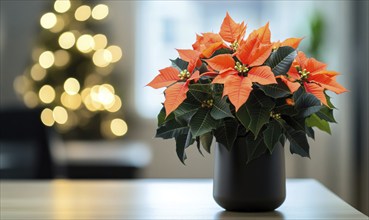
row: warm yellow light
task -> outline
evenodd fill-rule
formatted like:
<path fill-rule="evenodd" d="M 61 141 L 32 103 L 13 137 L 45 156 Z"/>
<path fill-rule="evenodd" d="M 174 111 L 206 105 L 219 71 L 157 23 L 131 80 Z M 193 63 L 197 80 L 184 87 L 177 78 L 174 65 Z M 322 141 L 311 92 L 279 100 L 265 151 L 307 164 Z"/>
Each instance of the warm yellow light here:
<path fill-rule="evenodd" d="M 60 67 L 64 66 L 69 63 L 70 59 L 70 56 L 68 52 L 64 50 L 59 50 L 54 53 L 55 59 L 55 66 Z"/>
<path fill-rule="evenodd" d="M 41 17 L 40 22 L 41 26 L 46 29 L 50 29 L 50 28 L 54 27 L 57 22 L 57 18 L 55 14 L 51 12 L 49 12 L 45 14 Z"/>
<path fill-rule="evenodd" d="M 98 35 L 94 35 L 93 39 L 94 39 L 95 44 L 93 49 L 95 50 L 104 49 L 107 45 L 107 37 L 105 35 L 101 34 L 96 34 Z"/>
<path fill-rule="evenodd" d="M 37 63 L 33 65 L 30 71 L 31 78 L 36 81 L 40 81 L 40 80 L 44 79 L 44 78 L 46 75 L 46 70 L 40 66 L 41 65 Z"/>
<path fill-rule="evenodd" d="M 85 35 L 80 36 L 77 41 L 77 46 L 78 50 L 79 50 L 84 53 L 88 53 L 89 52 L 93 49 L 95 44 L 94 45 L 94 40 L 92 36 L 90 35 L 85 34 Z"/>
<path fill-rule="evenodd" d="M 65 81 L 64 86 L 64 90 L 70 95 L 74 95 L 78 93 L 80 89 L 80 85 L 77 79 L 73 78 L 69 78 Z"/>
<path fill-rule="evenodd" d="M 46 69 L 51 67 L 54 63 L 55 60 L 54 55 L 51 51 L 46 51 L 42 53 L 39 58 L 39 63 L 41 66 L 42 67 Z"/>
<path fill-rule="evenodd" d="M 68 118 L 68 114 L 65 108 L 64 108 L 60 106 L 56 106 L 53 111 L 53 117 L 56 123 L 57 122 L 59 124 L 65 124 L 67 122 Z"/>
<path fill-rule="evenodd" d="M 90 7 L 86 5 L 83 5 L 78 8 L 77 9 L 75 12 L 75 19 L 78 21 L 86 21 L 91 15 L 91 9 Z"/>
<path fill-rule="evenodd" d="M 41 121 L 47 126 L 52 126 L 54 123 L 55 122 L 53 116 L 53 111 L 51 109 L 47 108 L 45 108 L 41 113 Z"/>
<path fill-rule="evenodd" d="M 50 102 L 54 101 L 55 97 L 55 90 L 49 85 L 44 85 L 39 91 L 39 97 L 42 102 L 47 103 L 52 103 Z"/>
<path fill-rule="evenodd" d="M 64 92 L 63 93 L 61 96 L 61 103 L 66 107 L 72 110 L 76 110 L 77 109 L 81 106 L 82 100 L 81 95 L 77 94 L 73 95 L 69 95 L 68 93 Z"/>
<path fill-rule="evenodd" d="M 32 51 L 32 60 L 35 62 L 37 62 L 40 56 L 45 50 L 44 48 L 34 48 Z"/>
<path fill-rule="evenodd" d="M 105 49 L 100 49 L 96 51 L 93 56 L 93 62 L 96 66 L 101 67 L 105 67 L 109 65 L 112 60 L 112 55 L 110 51 Z"/>
<path fill-rule="evenodd" d="M 17 93 L 18 92 L 20 94 L 24 94 L 26 92 L 30 85 L 30 80 L 26 77 L 23 75 L 21 75 L 16 77 L 13 83 L 13 86 Z"/>
<path fill-rule="evenodd" d="M 112 56 L 112 58 L 111 62 L 114 63 L 118 61 L 122 58 L 122 51 L 120 47 L 115 45 L 111 45 L 113 46 L 110 46 L 106 49 L 111 52 Z"/>
<path fill-rule="evenodd" d="M 109 9 L 108 6 L 107 6 L 103 4 L 98 4 L 100 5 L 97 5 L 93 8 L 92 13 L 92 17 L 97 20 L 101 20 L 105 18 L 108 14 L 109 13 Z"/>
<path fill-rule="evenodd" d="M 112 102 L 113 104 L 115 97 L 113 92 L 108 88 L 102 85 L 103 86 L 96 86 L 92 87 L 91 92 L 91 94 L 90 94 L 93 101 L 97 102 L 105 106 L 106 105 L 111 105 Z"/>
<path fill-rule="evenodd" d="M 95 69 L 98 74 L 102 76 L 106 76 L 112 73 L 112 72 L 114 68 L 114 66 L 113 65 L 109 65 L 105 67 L 99 67 Z"/>
<path fill-rule="evenodd" d="M 115 112 L 119 111 L 122 105 L 122 104 L 121 100 L 119 96 L 115 95 L 115 98 L 113 104 L 110 106 L 106 106 L 107 109 L 106 110 L 110 112 Z"/>
<path fill-rule="evenodd" d="M 68 49 L 74 46 L 76 38 L 75 40 L 75 38 L 74 34 L 71 32 L 63 32 L 65 33 L 61 34 L 58 40 L 60 47 L 64 49 Z"/>
<path fill-rule="evenodd" d="M 122 136 L 126 134 L 128 130 L 128 127 L 125 121 L 121 119 L 117 118 L 118 119 L 114 119 L 111 121 L 110 128 L 113 134 L 117 136 Z"/>
<path fill-rule="evenodd" d="M 85 86 L 92 86 L 98 84 L 102 81 L 101 76 L 99 76 L 99 75 L 95 73 L 92 73 L 90 74 L 85 78 L 84 83 Z"/>
<path fill-rule="evenodd" d="M 36 93 L 32 91 L 29 91 L 25 93 L 23 97 L 23 100 L 26 106 L 30 108 L 34 108 L 35 107 L 39 104 L 38 97 Z"/>
<path fill-rule="evenodd" d="M 63 30 L 65 25 L 64 19 L 60 16 L 57 16 L 57 21 L 55 25 L 50 29 L 51 32 L 56 33 L 57 33 Z"/>
<path fill-rule="evenodd" d="M 60 13 L 64 13 L 68 11 L 70 9 L 71 5 L 70 1 L 68 0 L 56 0 L 54 4 L 54 7 L 55 11 L 59 12 Z"/>

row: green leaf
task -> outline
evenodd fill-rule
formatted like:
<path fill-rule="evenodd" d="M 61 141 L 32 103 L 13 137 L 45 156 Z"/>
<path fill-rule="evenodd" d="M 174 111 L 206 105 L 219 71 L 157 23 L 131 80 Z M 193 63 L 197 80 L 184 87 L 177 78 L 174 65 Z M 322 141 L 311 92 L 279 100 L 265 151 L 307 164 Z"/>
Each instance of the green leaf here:
<path fill-rule="evenodd" d="M 166 116 L 166 112 L 164 106 L 159 113 L 157 117 L 157 126 L 161 126 L 162 125 L 167 121 L 173 120 L 174 118 L 174 114 L 170 114 L 167 118 Z"/>
<path fill-rule="evenodd" d="M 206 133 L 200 136 L 200 141 L 203 148 L 209 153 L 211 152 L 211 146 L 213 138 L 213 136 L 212 132 L 207 132 L 209 133 Z"/>
<path fill-rule="evenodd" d="M 188 133 L 189 129 L 187 125 L 178 122 L 174 119 L 168 121 L 163 125 L 158 128 L 155 137 L 160 137 L 164 139 L 167 139 L 174 138 L 181 135 L 186 134 Z"/>
<path fill-rule="evenodd" d="M 331 134 L 331 131 L 329 123 L 327 121 L 320 118 L 315 114 L 312 114 L 311 116 L 306 119 L 306 123 L 308 127 L 316 127 L 321 130 L 327 132 L 329 134 Z"/>
<path fill-rule="evenodd" d="M 228 120 L 224 120 L 223 124 L 214 131 L 214 135 L 216 139 L 217 142 L 224 145 L 228 150 L 231 150 L 237 136 L 238 126 L 239 126 L 238 122 L 234 119 L 230 119 Z"/>
<path fill-rule="evenodd" d="M 319 111 L 322 107 L 320 101 L 313 95 L 304 91 L 299 89 L 293 96 L 295 104 L 295 107 L 298 111 L 300 116 L 301 115 L 303 117 L 307 117 Z"/>
<path fill-rule="evenodd" d="M 271 98 L 267 97 L 263 92 L 254 91 L 256 92 L 251 93 L 249 99 L 246 104 L 247 108 L 249 114 L 251 119 L 250 121 L 249 128 L 253 133 L 256 137 L 257 137 L 260 131 L 263 126 L 264 125 L 269 122 L 270 117 L 270 113 L 274 106 L 274 103 Z"/>
<path fill-rule="evenodd" d="M 210 112 L 212 117 L 217 120 L 219 120 L 228 117 L 234 118 L 233 114 L 231 112 L 229 103 L 227 103 L 225 98 L 222 99 L 221 97 L 214 97 L 214 101 L 213 106 L 211 112 Z"/>
<path fill-rule="evenodd" d="M 291 47 L 286 46 L 284 47 L 279 47 L 276 51 L 272 52 L 272 53 L 266 62 L 267 65 L 271 67 L 272 71 L 275 75 L 276 76 L 281 75 L 285 75 L 288 71 L 289 70 L 292 63 L 297 54 L 296 50 L 295 49 Z"/>
<path fill-rule="evenodd" d="M 190 146 L 190 145 L 194 143 L 194 140 L 193 140 L 190 132 L 186 133 L 188 134 L 183 134 L 178 136 L 175 138 L 176 142 L 176 151 L 177 155 L 181 162 L 185 165 L 185 162 L 184 162 L 187 158 L 187 156 L 185 152 L 185 149 Z"/>
<path fill-rule="evenodd" d="M 174 60 L 170 60 L 172 64 L 172 66 L 176 68 L 180 71 L 187 69 L 188 65 L 188 62 L 185 61 L 179 58 L 178 58 Z"/>
<path fill-rule="evenodd" d="M 236 115 L 238 119 L 243 126 L 244 127 L 245 127 L 247 131 L 249 128 L 249 127 L 251 120 L 250 116 L 247 110 L 246 104 L 242 105 L 236 113 Z"/>
<path fill-rule="evenodd" d="M 287 139 L 289 140 L 290 144 L 290 151 L 293 155 L 294 153 L 298 154 L 303 157 L 309 157 L 310 159 L 309 150 L 309 144 L 308 144 L 305 132 L 304 132 L 300 130 L 295 130 L 291 127 L 290 126 L 286 126 L 285 128 Z"/>
<path fill-rule="evenodd" d="M 212 118 L 210 113 L 210 109 L 206 108 L 200 108 L 191 119 L 189 123 L 190 128 L 191 132 L 194 137 L 197 137 L 201 135 L 211 131 L 211 130 L 216 128 L 217 122 L 216 120 Z"/>
<path fill-rule="evenodd" d="M 193 116 L 198 110 L 200 107 L 198 103 L 196 103 L 185 101 L 174 111 L 175 118 L 179 121 L 188 123 Z"/>
<path fill-rule="evenodd" d="M 202 93 L 212 94 L 212 84 L 190 84 L 189 87 L 189 91 L 193 93 L 191 94 L 197 94 L 193 92 L 197 92 Z"/>
<path fill-rule="evenodd" d="M 268 125 L 268 127 L 264 130 L 263 134 L 264 138 L 264 142 L 271 153 L 273 152 L 274 148 L 279 141 L 282 134 L 283 129 L 282 128 L 278 122 L 274 120 L 272 120 Z"/>
<path fill-rule="evenodd" d="M 258 136 L 255 140 L 255 136 L 251 133 L 249 133 L 246 137 L 246 144 L 247 160 L 247 164 L 251 162 L 252 160 L 256 159 L 266 153 L 267 147 L 264 142 L 262 137 Z"/>
<path fill-rule="evenodd" d="M 306 126 L 305 119 L 306 118 L 300 117 L 284 117 L 284 119 L 290 127 L 291 126 L 293 129 L 305 132 L 307 135 L 313 138 L 314 138 L 314 132 L 310 130 L 308 126 Z"/>
<path fill-rule="evenodd" d="M 334 117 L 333 113 L 333 109 L 328 108 L 327 106 L 324 106 L 320 109 L 321 110 L 315 113 L 320 119 L 328 121 L 328 122 L 337 123 Z"/>
<path fill-rule="evenodd" d="M 278 84 L 259 85 L 259 88 L 267 95 L 273 98 L 280 98 L 285 97 L 290 95 L 291 93 L 288 87 L 279 79 L 277 79 Z"/>

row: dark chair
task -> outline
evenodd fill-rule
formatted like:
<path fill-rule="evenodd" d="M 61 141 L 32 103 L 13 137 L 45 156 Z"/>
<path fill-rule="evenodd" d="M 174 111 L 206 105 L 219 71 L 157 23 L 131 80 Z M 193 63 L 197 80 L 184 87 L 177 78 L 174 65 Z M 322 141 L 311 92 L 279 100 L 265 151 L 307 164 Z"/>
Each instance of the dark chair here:
<path fill-rule="evenodd" d="M 53 171 L 54 167 L 49 146 L 49 130 L 43 124 L 40 119 L 41 109 L 35 109 L 31 110 L 27 109 L 0 109 L 0 179 L 50 179 L 54 177 Z"/>

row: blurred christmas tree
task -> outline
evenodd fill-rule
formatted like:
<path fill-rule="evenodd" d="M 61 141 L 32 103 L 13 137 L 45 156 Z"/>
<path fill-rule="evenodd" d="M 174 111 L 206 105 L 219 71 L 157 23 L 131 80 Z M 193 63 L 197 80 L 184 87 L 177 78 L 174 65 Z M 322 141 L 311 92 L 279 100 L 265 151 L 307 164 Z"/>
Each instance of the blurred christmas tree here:
<path fill-rule="evenodd" d="M 56 0 L 53 4 L 53 10 L 41 16 L 40 23 L 42 29 L 39 34 L 37 43 L 32 53 L 33 64 L 22 75 L 17 77 L 14 83 L 15 89 L 22 97 L 26 106 L 31 108 L 42 107 L 41 120 L 47 126 L 53 126 L 66 138 L 81 138 L 86 139 L 122 137 L 128 130 L 126 122 L 122 119 L 121 99 L 116 93 L 115 87 L 110 84 L 112 73 L 114 69 L 114 63 L 118 62 L 122 56 L 121 48 L 115 45 L 110 45 L 107 38 L 104 34 L 92 32 L 100 22 L 109 15 L 109 6 L 102 4 L 92 4 L 96 1 L 64 0 Z"/>

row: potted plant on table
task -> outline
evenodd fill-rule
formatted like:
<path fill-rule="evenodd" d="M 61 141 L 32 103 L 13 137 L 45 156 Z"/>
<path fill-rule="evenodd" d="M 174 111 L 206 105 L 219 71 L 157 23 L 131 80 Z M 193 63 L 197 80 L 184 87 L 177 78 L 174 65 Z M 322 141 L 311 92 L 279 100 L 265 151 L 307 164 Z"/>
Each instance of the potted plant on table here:
<path fill-rule="evenodd" d="M 218 33 L 205 33 L 198 35 L 192 49 L 177 50 L 180 57 L 172 61 L 172 66 L 159 70 L 160 73 L 147 85 L 156 88 L 166 87 L 164 105 L 158 116 L 158 128 L 155 136 L 165 139 L 175 138 L 176 144 L 176 153 L 183 164 L 187 156 L 184 150 L 196 142 L 197 149 L 202 153 L 201 147 L 210 153 L 213 136 L 216 142 L 215 149 L 215 162 L 213 195 L 216 202 L 227 210 L 240 211 L 263 211 L 274 210 L 282 204 L 285 198 L 285 172 L 283 147 L 288 139 L 290 152 L 309 158 L 309 145 L 306 137 L 314 138 L 313 126 L 325 131 L 329 131 L 329 123 L 335 122 L 333 114 L 334 107 L 325 91 L 329 90 L 339 94 L 347 90 L 336 82 L 337 72 L 326 69 L 327 65 L 307 56 L 296 49 L 303 38 L 289 38 L 282 42 L 271 42 L 271 34 L 268 24 L 252 32 L 245 39 L 246 27 L 245 22 L 237 23 L 227 14 Z"/>

